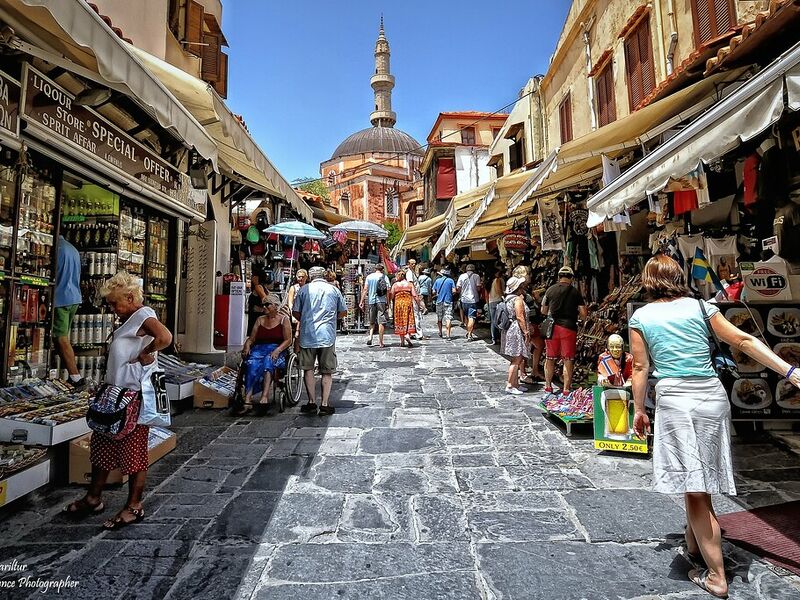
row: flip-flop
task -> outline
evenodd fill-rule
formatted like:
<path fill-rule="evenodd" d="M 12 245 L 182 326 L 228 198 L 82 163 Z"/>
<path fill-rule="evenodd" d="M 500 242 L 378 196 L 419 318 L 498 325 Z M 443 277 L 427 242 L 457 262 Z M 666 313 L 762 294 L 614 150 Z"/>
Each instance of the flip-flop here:
<path fill-rule="evenodd" d="M 694 569 L 688 572 L 689 580 L 691 581 L 696 585 L 708 593 L 717 598 L 726 599 L 729 597 L 727 593 L 721 594 L 714 591 L 707 587 L 707 580 L 709 573 L 709 569 Z"/>
<path fill-rule="evenodd" d="M 99 514 L 103 512 L 105 508 L 104 504 L 102 500 L 96 505 L 91 505 L 84 497 L 67 505 L 63 508 L 62 512 L 71 518 L 78 519 L 84 518 L 93 514 Z M 71 509 L 72 505 L 76 507 L 74 510 Z"/>
<path fill-rule="evenodd" d="M 130 521 L 125 521 L 119 514 L 111 520 L 107 521 L 103 524 L 103 529 L 111 531 L 112 530 L 116 530 L 138 523 L 144 519 L 144 509 L 135 509 L 129 506 L 124 509 L 134 515 L 134 519 Z"/>
<path fill-rule="evenodd" d="M 682 546 L 678 549 L 678 553 L 694 568 L 699 569 L 705 569 L 707 566 L 701 554 L 696 554 L 690 553 L 686 547 Z"/>

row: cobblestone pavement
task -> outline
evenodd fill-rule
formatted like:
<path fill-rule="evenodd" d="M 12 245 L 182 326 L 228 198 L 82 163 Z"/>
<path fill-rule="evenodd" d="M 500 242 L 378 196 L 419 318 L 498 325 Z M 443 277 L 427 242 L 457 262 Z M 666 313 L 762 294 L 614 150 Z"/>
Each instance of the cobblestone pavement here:
<path fill-rule="evenodd" d="M 33 579 L 77 581 L 59 597 L 86 598 L 391 599 L 709 599 L 686 579 L 687 565 L 678 553 L 684 518 L 681 500 L 648 492 L 651 465 L 647 459 L 597 454 L 587 436 L 570 438 L 533 408 L 534 394 L 513 397 L 503 394 L 505 361 L 482 342 L 431 340 L 414 349 L 401 349 L 392 335 L 390 349 L 366 348 L 363 336 L 342 336 L 338 344 L 342 370 L 335 378 L 336 415 L 326 418 L 302 416 L 295 410 L 270 418 L 231 418 L 218 411 L 192 411 L 175 418 L 179 446 L 150 470 L 145 522 L 117 532 L 100 532 L 101 515 L 73 525 L 58 514 L 61 505 L 81 494 L 77 485 L 33 495 L 0 520 L 0 564 L 16 559 Z M 800 470 L 796 456 L 767 440 L 736 444 L 738 498 L 715 501 L 720 513 L 800 498 Z M 726 544 L 732 600 L 799 598 L 798 578 L 777 573 L 752 555 Z M 109 511 L 121 507 L 126 491 L 118 487 L 106 495 Z M 31 589 L 13 591 L 9 598 L 42 596 Z"/>

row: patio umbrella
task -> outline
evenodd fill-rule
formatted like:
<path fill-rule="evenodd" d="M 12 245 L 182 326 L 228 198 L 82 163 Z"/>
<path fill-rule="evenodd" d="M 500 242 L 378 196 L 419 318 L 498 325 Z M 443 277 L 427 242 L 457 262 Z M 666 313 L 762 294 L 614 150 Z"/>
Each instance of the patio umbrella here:
<path fill-rule="evenodd" d="M 289 280 L 291 281 L 293 274 L 293 262 L 297 237 L 311 239 L 325 239 L 327 236 L 312 226 L 300 221 L 287 221 L 270 226 L 263 230 L 266 233 L 292 237 L 292 253 L 290 261 L 290 276 Z"/>
<path fill-rule="evenodd" d="M 360 240 L 362 235 L 379 239 L 384 239 L 388 238 L 388 231 L 379 225 L 366 221 L 360 220 L 346 221 L 330 228 L 330 231 L 340 231 L 357 234 L 358 255 L 359 265 L 358 269 L 361 273 L 361 263 L 360 265 L 361 251 Z"/>

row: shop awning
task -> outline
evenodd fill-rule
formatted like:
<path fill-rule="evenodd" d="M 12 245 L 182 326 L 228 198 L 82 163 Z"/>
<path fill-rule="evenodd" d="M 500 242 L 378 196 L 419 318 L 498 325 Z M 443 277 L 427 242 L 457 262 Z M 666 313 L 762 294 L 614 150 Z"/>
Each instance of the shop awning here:
<path fill-rule="evenodd" d="M 626 171 L 622 175 L 589 199 L 588 206 L 590 210 L 589 225 L 594 225 L 644 200 L 647 194 L 655 193 L 664 187 L 670 178 L 683 176 L 697 167 L 700 161 L 709 162 L 736 148 L 741 142 L 752 138 L 765 130 L 780 118 L 784 110 L 784 89 L 787 90 L 789 108 L 800 107 L 799 85 L 800 75 L 800 42 L 738 89 Z"/>
<path fill-rule="evenodd" d="M 351 220 L 351 217 L 332 212 L 316 206 L 311 207 L 314 222 L 328 227 L 337 225 L 346 221 Z"/>
<path fill-rule="evenodd" d="M 444 224 L 446 215 L 442 214 L 416 224 L 405 230 L 404 237 L 396 247 L 402 250 L 411 250 L 419 248 L 423 246 L 427 243 L 431 236 L 435 235 Z"/>
<path fill-rule="evenodd" d="M 211 137 L 196 119 L 140 61 L 130 50 L 130 46 L 120 39 L 85 1 L 51 0 L 7 0 L 0 9 L 0 17 L 10 25 L 20 37 L 42 40 L 45 51 L 50 52 L 58 59 L 64 57 L 76 66 L 76 73 L 83 69 L 98 74 L 109 86 L 131 96 L 165 129 L 173 131 L 175 135 L 205 158 L 211 161 L 216 169 L 217 147 Z"/>
<path fill-rule="evenodd" d="M 253 187 L 286 200 L 306 222 L 311 222 L 313 218 L 311 209 L 272 164 L 241 123 L 230 110 L 211 85 L 186 73 L 175 67 L 131 45 L 126 46 L 146 65 L 200 122 L 217 145 L 221 162 L 232 172 L 247 180 Z"/>
<path fill-rule="evenodd" d="M 508 206 L 509 214 L 516 213 L 522 204 L 534 194 L 547 194 L 562 188 L 565 181 L 573 180 L 582 173 L 594 172 L 602 163 L 602 154 L 615 157 L 627 150 L 640 147 L 644 142 L 654 139 L 665 131 L 690 118 L 714 104 L 716 97 L 716 86 L 725 81 L 735 79 L 743 70 L 718 75 L 703 80 L 586 135 L 571 141 L 556 149 L 535 169 L 527 174 L 529 178 L 518 194 L 514 195 Z"/>

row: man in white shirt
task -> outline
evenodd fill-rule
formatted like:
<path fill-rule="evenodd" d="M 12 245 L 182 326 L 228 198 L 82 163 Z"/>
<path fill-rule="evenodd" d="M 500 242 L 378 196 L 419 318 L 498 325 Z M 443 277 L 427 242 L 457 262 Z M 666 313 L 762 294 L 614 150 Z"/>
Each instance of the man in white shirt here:
<path fill-rule="evenodd" d="M 379 347 L 384 348 L 384 339 L 385 325 L 388 321 L 387 304 L 387 298 L 390 282 L 385 273 L 385 267 L 380 262 L 376 267 L 376 271 L 366 277 L 364 287 L 360 301 L 360 308 L 364 312 L 366 307 L 369 326 L 369 330 L 367 342 L 368 347 L 372 345 L 375 325 L 378 324 Z"/>
<path fill-rule="evenodd" d="M 467 319 L 466 329 L 467 331 L 466 338 L 468 342 L 477 339 L 473 333 L 479 303 L 481 299 L 480 292 L 482 285 L 480 276 L 475 272 L 475 268 L 473 264 L 468 264 L 466 268 L 466 272 L 459 277 L 456 286 L 456 292 L 460 294 L 460 300 L 464 317 Z"/>

